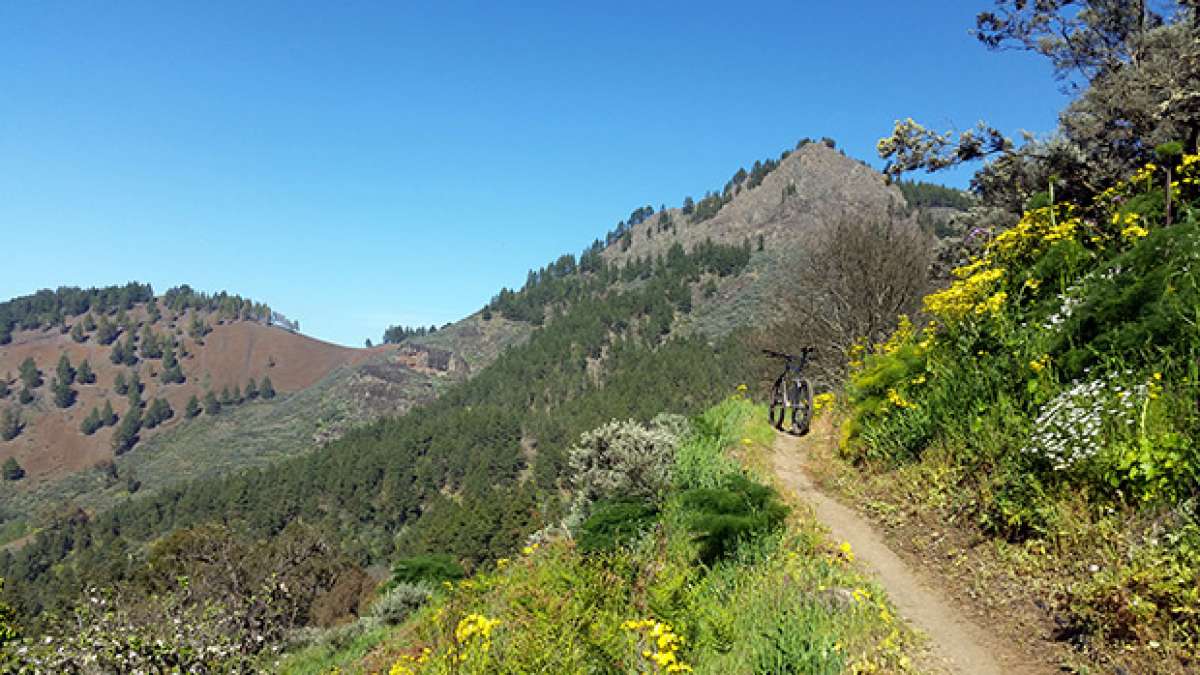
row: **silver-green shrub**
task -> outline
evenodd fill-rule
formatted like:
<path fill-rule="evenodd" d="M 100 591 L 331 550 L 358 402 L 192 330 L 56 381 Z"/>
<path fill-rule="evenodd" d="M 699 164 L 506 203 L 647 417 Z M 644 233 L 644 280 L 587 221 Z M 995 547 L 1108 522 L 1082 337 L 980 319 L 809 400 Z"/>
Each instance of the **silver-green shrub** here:
<path fill-rule="evenodd" d="M 369 611 L 369 615 L 388 625 L 397 625 L 401 623 L 410 615 L 422 606 L 427 603 L 432 594 L 432 590 L 427 584 L 400 582 L 387 591 L 372 604 Z"/>
<path fill-rule="evenodd" d="M 654 502 L 660 501 L 671 483 L 675 451 L 688 433 L 688 421 L 680 415 L 658 415 L 647 427 L 633 420 L 619 421 L 615 420 L 582 435 L 578 444 L 571 449 L 569 458 L 575 495 L 573 516 L 583 515 L 590 504 L 603 499 L 636 499 Z"/>

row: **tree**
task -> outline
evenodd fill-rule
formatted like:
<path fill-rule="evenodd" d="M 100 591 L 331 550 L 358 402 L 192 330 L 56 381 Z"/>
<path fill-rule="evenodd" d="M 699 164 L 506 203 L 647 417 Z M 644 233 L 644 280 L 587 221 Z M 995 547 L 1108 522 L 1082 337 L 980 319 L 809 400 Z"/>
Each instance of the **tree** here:
<path fill-rule="evenodd" d="M 829 354 L 829 358 L 817 360 L 812 367 L 831 380 L 839 380 L 845 361 L 840 358 L 857 340 L 865 339 L 869 347 L 884 338 L 894 326 L 898 315 L 915 313 L 928 287 L 928 271 L 932 258 L 932 246 L 927 236 L 914 221 L 867 214 L 847 214 L 818 235 L 802 264 L 795 265 L 789 287 L 806 289 L 804 293 L 794 294 L 785 299 L 780 316 L 789 317 L 770 330 L 773 339 L 783 344 L 816 346 L 819 354 Z M 780 349 L 779 344 L 763 344 L 767 348 Z"/>
<path fill-rule="evenodd" d="M 166 338 L 165 345 L 162 354 L 163 371 L 161 375 L 161 380 L 164 384 L 183 383 L 186 379 L 177 358 L 170 338 Z"/>
<path fill-rule="evenodd" d="M 114 323 L 110 322 L 107 317 L 102 315 L 96 329 L 96 339 L 99 344 L 107 346 L 113 343 L 117 338 L 119 334 L 119 329 Z"/>
<path fill-rule="evenodd" d="M 117 455 L 123 454 L 132 448 L 139 440 L 138 434 L 142 425 L 142 416 L 139 407 L 131 407 L 117 426 L 112 439 L 112 448 Z"/>
<path fill-rule="evenodd" d="M 265 375 L 259 388 L 260 394 L 263 399 L 268 400 L 272 399 L 276 396 L 276 392 L 269 377 Z"/>
<path fill-rule="evenodd" d="M 101 418 L 99 410 L 93 407 L 89 414 L 81 424 L 81 431 L 86 435 L 92 435 L 99 429 L 104 426 L 104 422 Z"/>
<path fill-rule="evenodd" d="M 239 385 L 235 385 L 234 389 L 231 395 L 232 399 L 235 404 L 239 404 L 243 403 L 245 399 L 244 398 Z"/>
<path fill-rule="evenodd" d="M 156 335 L 148 323 L 143 329 L 141 339 L 141 354 L 142 358 L 147 360 L 161 358 L 163 355 L 163 348 L 159 336 Z"/>
<path fill-rule="evenodd" d="M 76 322 L 72 327 L 70 333 L 71 339 L 77 343 L 82 343 L 86 341 L 87 337 L 83 330 L 83 326 L 81 322 Z"/>
<path fill-rule="evenodd" d="M 73 384 L 76 377 L 76 371 L 71 365 L 67 353 L 61 354 L 57 365 L 56 372 L 59 381 L 68 385 Z"/>
<path fill-rule="evenodd" d="M 188 420 L 194 418 L 200 414 L 202 410 L 199 399 L 194 393 L 187 402 L 185 410 L 185 416 Z"/>
<path fill-rule="evenodd" d="M 17 436 L 20 432 L 22 427 L 18 414 L 10 408 L 5 408 L 0 415 L 0 440 L 7 441 L 11 440 Z"/>
<path fill-rule="evenodd" d="M 143 425 L 147 428 L 154 428 L 174 416 L 174 412 L 167 401 L 161 398 L 156 398 L 150 405 L 146 413 Z"/>
<path fill-rule="evenodd" d="M 249 378 L 245 388 L 244 395 L 247 400 L 253 400 L 258 398 L 260 392 L 253 378 Z"/>
<path fill-rule="evenodd" d="M 90 385 L 96 383 L 96 377 L 94 372 L 91 368 L 89 361 L 85 358 L 80 364 L 76 374 L 76 381 L 80 384 Z"/>
<path fill-rule="evenodd" d="M 685 215 L 691 215 L 695 208 L 695 202 L 691 196 L 685 197 L 681 208 L 681 212 Z"/>
<path fill-rule="evenodd" d="M 129 388 L 125 375 L 123 371 L 118 371 L 114 379 L 113 386 L 115 393 L 122 396 L 127 395 Z"/>
<path fill-rule="evenodd" d="M 5 480 L 14 481 L 19 480 L 25 476 L 25 471 L 20 465 L 14 457 L 9 457 L 3 464 L 2 472 Z"/>
<path fill-rule="evenodd" d="M 89 332 L 95 331 L 97 328 L 97 324 L 91 312 L 88 312 L 84 317 L 82 321 L 83 330 Z"/>
<path fill-rule="evenodd" d="M 20 377 L 27 389 L 35 389 L 43 384 L 42 373 L 37 367 L 32 357 L 26 357 L 21 363 L 19 367 Z"/>
<path fill-rule="evenodd" d="M 106 398 L 104 406 L 100 414 L 101 420 L 105 426 L 114 426 L 118 421 L 118 417 L 110 403 Z"/>
<path fill-rule="evenodd" d="M 75 402 L 77 393 L 65 382 L 55 377 L 52 381 L 51 389 L 56 406 L 63 409 L 71 407 Z"/>
<path fill-rule="evenodd" d="M 222 388 L 219 400 L 222 406 L 228 406 L 233 405 L 235 401 L 231 392 L 227 385 Z"/>
<path fill-rule="evenodd" d="M 131 329 L 125 341 L 123 349 L 123 363 L 128 366 L 132 366 L 137 364 L 139 360 L 134 335 Z"/>
<path fill-rule="evenodd" d="M 210 416 L 219 414 L 222 406 L 220 402 L 211 390 L 206 393 L 204 399 L 204 412 Z"/>
<path fill-rule="evenodd" d="M 0 378 L 0 399 L 7 398 L 11 392 L 10 384 L 12 383 L 11 373 L 4 378 Z"/>
<path fill-rule="evenodd" d="M 28 404 L 34 401 L 34 395 L 31 390 L 27 387 L 23 387 L 18 395 L 18 399 L 21 404 Z"/>
<path fill-rule="evenodd" d="M 369 349 L 373 347 L 373 346 L 372 342 L 370 338 L 366 338 L 364 344 L 365 348 Z"/>
<path fill-rule="evenodd" d="M 142 400 L 141 396 L 143 387 L 138 374 L 135 370 L 132 374 L 129 381 L 129 385 L 127 393 L 127 398 L 131 409 L 140 409 L 142 405 Z"/>

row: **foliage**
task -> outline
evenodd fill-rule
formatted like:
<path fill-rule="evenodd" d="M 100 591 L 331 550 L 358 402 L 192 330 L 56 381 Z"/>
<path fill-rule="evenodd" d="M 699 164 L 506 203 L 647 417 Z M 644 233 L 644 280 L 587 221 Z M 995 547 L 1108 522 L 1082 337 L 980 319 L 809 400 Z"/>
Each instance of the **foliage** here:
<path fill-rule="evenodd" d="M 16 437 L 22 429 L 19 414 L 9 407 L 5 407 L 3 411 L 0 411 L 0 440 L 9 441 Z"/>
<path fill-rule="evenodd" d="M 377 619 L 387 625 L 399 625 L 417 610 L 428 603 L 433 594 L 432 586 L 424 583 L 399 582 L 393 585 L 375 600 L 370 606 L 368 615 Z"/>
<path fill-rule="evenodd" d="M 5 461 L 0 469 L 4 479 L 10 481 L 19 480 L 25 476 L 25 472 L 15 458 L 10 456 Z"/>
<path fill-rule="evenodd" d="M 648 428 L 632 420 L 614 421 L 582 435 L 578 444 L 570 450 L 569 461 L 575 498 L 575 508 L 582 516 L 595 501 L 617 498 L 657 502 L 661 500 L 670 484 L 675 450 L 683 438 L 677 431 L 679 427 L 671 417 L 657 417 Z"/>
<path fill-rule="evenodd" d="M 733 553 L 741 542 L 757 534 L 771 531 L 781 526 L 789 510 L 779 500 L 777 493 L 768 486 L 755 483 L 740 475 L 732 474 L 717 488 L 698 488 L 682 493 L 682 506 L 689 512 L 689 526 L 699 544 L 699 556 L 707 565 Z"/>
<path fill-rule="evenodd" d="M 906 669 L 905 637 L 895 624 L 891 609 L 832 546 L 823 542 L 813 521 L 797 521 L 785 530 L 757 533 L 743 540 L 734 554 L 708 567 L 698 564 L 678 489 L 671 490 L 656 523 L 624 547 L 586 552 L 566 539 L 525 547 L 518 557 L 497 559 L 495 565 L 455 584 L 442 586 L 427 605 L 394 630 L 370 634 L 373 643 L 348 645 L 339 652 L 307 649 L 285 659 L 281 666 L 287 673 L 324 671 L 405 673 L 674 672 L 731 673 L 755 668 L 760 672 L 892 672 Z M 770 438 L 760 410 L 743 399 L 734 399 L 705 414 L 713 425 L 703 426 L 684 445 L 704 438 L 703 447 L 720 456 L 729 448 L 713 446 L 714 433 L 726 438 Z"/>
<path fill-rule="evenodd" d="M 118 308 L 129 309 L 136 303 L 148 300 L 153 294 L 150 286 L 132 282 L 122 287 L 114 286 L 102 288 L 81 289 L 76 287 L 61 287 L 55 291 L 44 289 L 32 295 L 17 297 L 0 304 L 0 345 L 9 344 L 14 329 L 35 330 L 62 324 L 65 317 L 79 316 L 93 310 L 104 314 L 115 312 Z"/>
<path fill-rule="evenodd" d="M 394 587 L 400 584 L 412 584 L 429 583 L 436 584 L 446 581 L 455 581 L 465 576 L 466 572 L 451 556 L 443 554 L 429 554 L 399 558 L 393 565 L 390 586 Z"/>
<path fill-rule="evenodd" d="M 1118 641 L 1170 637 L 1171 649 L 1186 652 L 1200 644 L 1200 627 L 1185 613 L 1162 610 L 1166 602 L 1183 603 L 1200 581 L 1189 529 L 1200 484 L 1200 418 L 1195 407 L 1200 347 L 1196 307 L 1200 306 L 1200 185 L 1200 156 L 1184 155 L 1168 167 L 1150 164 L 1081 205 L 1035 201 L 1016 226 L 995 236 L 981 255 L 955 270 L 949 287 L 926 297 L 923 329 L 904 321 L 890 339 L 856 365 L 847 389 L 852 409 L 845 427 L 844 453 L 857 460 L 905 464 L 936 448 L 951 448 L 954 472 L 964 477 L 958 488 L 970 495 L 966 511 L 985 532 L 1034 546 L 1061 535 L 1065 514 L 1081 499 L 1098 514 L 1126 508 L 1138 518 L 1171 512 L 1170 525 L 1153 536 L 1157 544 L 1128 544 L 1130 558 L 1117 573 L 1066 590 L 1065 600 L 1083 635 Z M 1166 225 L 1164 190 L 1181 206 L 1179 221 Z M 1159 560 L 1170 573 L 1150 572 L 1148 560 Z M 1120 607 L 1156 598 L 1133 613 Z"/>
<path fill-rule="evenodd" d="M 588 553 L 611 550 L 626 544 L 643 533 L 646 527 L 654 521 L 658 511 L 654 506 L 643 501 L 615 500 L 605 500 L 592 505 L 591 514 L 579 527 L 579 531 L 576 536 L 577 544 L 581 552 Z"/>

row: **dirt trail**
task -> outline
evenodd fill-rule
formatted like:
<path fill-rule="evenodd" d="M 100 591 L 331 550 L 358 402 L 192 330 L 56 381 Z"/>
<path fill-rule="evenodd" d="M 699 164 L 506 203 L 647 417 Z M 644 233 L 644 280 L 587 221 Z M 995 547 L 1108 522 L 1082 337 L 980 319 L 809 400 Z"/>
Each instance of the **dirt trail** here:
<path fill-rule="evenodd" d="M 938 590 L 938 581 L 909 566 L 889 548 L 880 532 L 856 512 L 821 492 L 812 480 L 805 466 L 811 444 L 833 442 L 826 434 L 815 433 L 802 439 L 780 433 L 776 440 L 772 460 L 774 471 L 783 485 L 812 507 L 818 520 L 830 530 L 835 541 L 849 541 L 857 562 L 883 586 L 902 616 L 909 624 L 929 638 L 929 652 L 921 665 L 923 669 L 977 675 L 1001 674 L 1010 675 L 1056 672 L 1042 664 L 1030 664 L 1027 658 L 1016 653 L 995 635 L 970 620 L 945 593 Z"/>

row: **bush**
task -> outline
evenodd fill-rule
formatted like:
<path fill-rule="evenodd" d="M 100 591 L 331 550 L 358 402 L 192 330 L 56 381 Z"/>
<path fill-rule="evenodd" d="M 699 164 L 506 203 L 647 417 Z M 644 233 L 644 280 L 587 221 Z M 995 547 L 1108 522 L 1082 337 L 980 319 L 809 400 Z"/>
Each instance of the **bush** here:
<path fill-rule="evenodd" d="M 574 515 L 586 514 L 591 504 L 601 500 L 613 498 L 659 502 L 670 485 L 675 452 L 686 429 L 686 420 L 677 416 L 659 415 L 648 428 L 632 420 L 612 422 L 582 435 L 579 444 L 570 451 L 570 464 L 575 492 Z"/>
<path fill-rule="evenodd" d="M 610 551 L 627 543 L 648 527 L 654 520 L 658 510 L 646 502 L 630 501 L 604 501 L 593 505 L 591 516 L 580 526 L 576 539 L 577 545 L 582 552 Z"/>
<path fill-rule="evenodd" d="M 394 585 L 376 600 L 370 607 L 368 615 L 387 625 L 399 625 L 410 615 L 429 601 L 432 595 L 432 587 L 425 583 L 416 583 L 402 582 Z"/>
<path fill-rule="evenodd" d="M 455 581 L 465 576 L 465 570 L 449 554 L 431 554 L 399 558 L 392 567 L 392 577 L 388 586 L 391 588 L 403 583 L 413 584 L 426 583 L 439 583 L 445 581 Z"/>
<path fill-rule="evenodd" d="M 727 478 L 723 487 L 694 489 L 683 493 L 680 502 L 688 513 L 687 520 L 695 540 L 700 546 L 698 553 L 702 561 L 709 565 L 735 551 L 741 542 L 759 534 L 771 531 L 782 525 L 789 511 L 773 488 L 753 482 L 743 476 L 735 474 Z"/>

